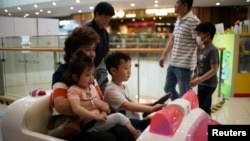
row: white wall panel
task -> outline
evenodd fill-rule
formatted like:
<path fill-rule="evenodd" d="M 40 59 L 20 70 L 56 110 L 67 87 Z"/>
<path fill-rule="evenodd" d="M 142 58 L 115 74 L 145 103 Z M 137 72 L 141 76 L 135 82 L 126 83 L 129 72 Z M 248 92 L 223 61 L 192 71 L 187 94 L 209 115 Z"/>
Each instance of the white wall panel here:
<path fill-rule="evenodd" d="M 13 22 L 14 18 L 12 17 L 0 17 L 0 37 L 7 37 L 14 36 L 14 20 Z"/>
<path fill-rule="evenodd" d="M 38 18 L 38 36 L 51 35 L 58 35 L 59 33 L 59 20 L 57 19 L 50 19 L 42 18 Z"/>
<path fill-rule="evenodd" d="M 34 18 L 20 18 L 16 17 L 15 19 L 14 17 L 14 25 L 15 31 L 14 29 L 15 33 L 15 36 L 37 36 L 37 20 Z"/>

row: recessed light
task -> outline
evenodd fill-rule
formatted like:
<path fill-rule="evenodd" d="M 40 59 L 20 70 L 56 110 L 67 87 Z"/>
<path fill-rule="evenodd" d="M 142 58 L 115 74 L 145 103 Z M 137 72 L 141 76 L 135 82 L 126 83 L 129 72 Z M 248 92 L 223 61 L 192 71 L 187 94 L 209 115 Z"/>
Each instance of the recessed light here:
<path fill-rule="evenodd" d="M 17 7 L 18 10 L 21 10 L 21 7 Z"/>
<path fill-rule="evenodd" d="M 4 10 L 7 14 L 8 10 L 7 9 Z"/>
<path fill-rule="evenodd" d="M 221 4 L 218 2 L 215 4 L 218 6 Z"/>
<path fill-rule="evenodd" d="M 80 0 L 76 0 L 76 3 L 80 3 Z"/>
<path fill-rule="evenodd" d="M 11 16 L 11 13 L 8 13 L 9 16 Z"/>
<path fill-rule="evenodd" d="M 75 7 L 70 7 L 71 10 L 75 9 L 73 8 Z"/>
<path fill-rule="evenodd" d="M 133 7 L 135 6 L 135 3 L 131 3 L 130 6 Z"/>
<path fill-rule="evenodd" d="M 34 7 L 37 8 L 39 6 L 36 4 L 34 4 Z"/>
<path fill-rule="evenodd" d="M 43 9 L 38 10 L 41 12 L 43 12 Z"/>
<path fill-rule="evenodd" d="M 52 5 L 55 6 L 56 6 L 56 2 L 52 2 Z"/>
<path fill-rule="evenodd" d="M 49 14 L 52 12 L 49 10 L 46 12 Z"/>
<path fill-rule="evenodd" d="M 95 8 L 92 6 L 90 6 L 89 9 L 91 9 L 91 10 Z"/>
<path fill-rule="evenodd" d="M 35 12 L 35 15 L 39 15 L 39 12 Z"/>
<path fill-rule="evenodd" d="M 82 13 L 82 10 L 78 10 L 78 13 Z"/>
<path fill-rule="evenodd" d="M 27 13 L 23 16 L 26 17 L 30 15 Z"/>

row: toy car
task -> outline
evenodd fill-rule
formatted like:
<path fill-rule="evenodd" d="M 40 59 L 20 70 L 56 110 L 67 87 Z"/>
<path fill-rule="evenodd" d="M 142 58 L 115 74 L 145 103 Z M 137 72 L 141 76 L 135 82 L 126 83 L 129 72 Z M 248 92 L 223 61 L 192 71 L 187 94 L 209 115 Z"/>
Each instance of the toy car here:
<path fill-rule="evenodd" d="M 151 141 L 155 140 L 160 141 L 168 141 L 166 140 L 173 141 L 207 141 L 207 135 L 208 125 L 216 125 L 221 123 L 214 120 L 206 113 L 201 109 L 199 107 L 198 99 L 196 93 L 192 90 L 187 91 L 182 97 L 173 101 L 165 108 L 157 112 L 152 116 L 150 125 L 144 131 L 141 135 L 136 141 Z"/>

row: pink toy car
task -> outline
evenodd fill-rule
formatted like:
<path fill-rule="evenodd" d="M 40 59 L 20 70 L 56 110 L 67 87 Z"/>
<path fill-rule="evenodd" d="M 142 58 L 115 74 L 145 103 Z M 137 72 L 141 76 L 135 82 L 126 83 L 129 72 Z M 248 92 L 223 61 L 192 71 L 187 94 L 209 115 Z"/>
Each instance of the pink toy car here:
<path fill-rule="evenodd" d="M 207 141 L 207 135 L 208 125 L 216 125 L 221 124 L 216 121 L 212 119 L 209 115 L 199 108 L 198 99 L 196 94 L 193 90 L 189 90 L 188 92 L 184 94 L 182 98 L 177 99 L 173 101 L 165 108 L 155 113 L 151 120 L 150 126 L 147 128 L 145 130 L 142 134 L 136 141 L 168 141 L 166 140 L 173 141 Z"/>

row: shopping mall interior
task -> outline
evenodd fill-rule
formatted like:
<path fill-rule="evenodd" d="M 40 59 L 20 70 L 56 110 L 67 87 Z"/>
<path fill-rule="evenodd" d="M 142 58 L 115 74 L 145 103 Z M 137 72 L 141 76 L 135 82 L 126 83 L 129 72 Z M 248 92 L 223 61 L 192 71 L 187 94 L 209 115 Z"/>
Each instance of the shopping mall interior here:
<path fill-rule="evenodd" d="M 35 0 L 31 1 L 27 0 L 20 1 L 16 0 L 9 2 L 9 0 L 0 0 L 0 58 L 1 62 L 0 67 L 0 122 L 2 124 L 6 109 L 11 109 L 12 111 L 23 115 L 14 122 L 16 125 L 12 127 L 11 120 L 5 125 L 11 125 L 8 130 L 17 127 L 21 128 L 28 126 L 28 121 L 22 121 L 27 115 L 21 109 L 28 111 L 29 104 L 36 100 L 25 98 L 30 97 L 30 93 L 33 89 L 38 88 L 46 91 L 46 95 L 50 95 L 52 79 L 52 75 L 57 68 L 59 64 L 64 63 L 63 59 L 64 55 L 63 49 L 65 40 L 75 27 L 80 26 L 93 18 L 93 8 L 100 0 L 87 1 L 79 0 Z M 138 102 L 143 103 L 153 102 L 165 95 L 164 88 L 165 79 L 168 65 L 169 65 L 170 55 L 167 56 L 164 68 L 161 68 L 158 61 L 174 29 L 177 15 L 174 11 L 175 1 L 169 1 L 157 0 L 151 1 L 135 0 L 131 1 L 108 0 L 115 8 L 116 14 L 111 20 L 107 29 L 109 33 L 110 45 L 110 51 L 122 51 L 128 53 L 132 59 L 131 77 L 125 82 L 136 97 Z M 211 119 L 223 125 L 250 125 L 250 89 L 249 85 L 250 75 L 250 0 L 238 0 L 220 1 L 219 4 L 212 0 L 194 0 L 192 11 L 202 22 L 209 21 L 216 26 L 216 35 L 214 36 L 213 43 L 219 50 L 220 63 L 217 74 L 219 83 L 212 97 L 212 109 Z M 144 133 L 142 138 L 137 140 L 148 141 L 144 137 L 149 136 Z M 0 141 L 13 141 L 3 139 L 0 131 Z M 45 137 L 48 140 L 58 140 L 53 138 Z M 197 93 L 197 87 L 193 87 L 194 92 Z M 20 134 L 18 130 L 16 136 L 23 136 Z M 111 75 L 107 76 L 111 81 Z M 173 102 L 169 100 L 165 104 Z M 23 104 L 23 108 L 17 109 Z M 29 131 L 21 131 L 29 134 Z M 11 107 L 15 102 L 15 106 Z"/>

